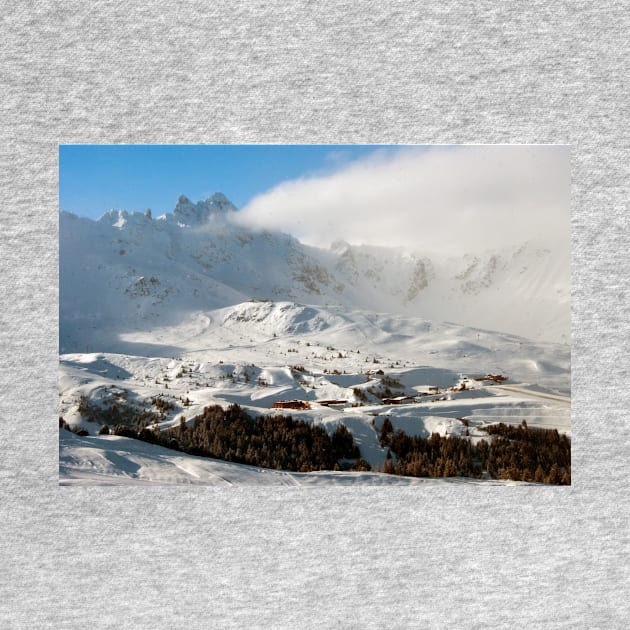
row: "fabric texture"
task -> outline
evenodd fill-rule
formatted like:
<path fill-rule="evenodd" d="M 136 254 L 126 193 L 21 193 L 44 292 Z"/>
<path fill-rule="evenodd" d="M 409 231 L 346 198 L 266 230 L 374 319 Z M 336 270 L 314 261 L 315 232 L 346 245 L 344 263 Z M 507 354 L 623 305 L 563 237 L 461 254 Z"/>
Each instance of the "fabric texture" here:
<path fill-rule="evenodd" d="M 630 10 L 627 2 L 496 3 L 336 2 L 49 2 L 3 2 L 0 44 L 2 147 L 0 151 L 2 285 L 1 439 L 0 626 L 4 628 L 514 628 L 625 628 L 628 624 L 628 448 L 628 276 L 627 233 Z M 59 143 L 316 143 L 555 143 L 572 145 L 573 330 L 572 363 L 573 459 L 571 488 L 499 487 L 281 489 L 277 488 L 57 487 L 58 234 L 57 159 Z"/>

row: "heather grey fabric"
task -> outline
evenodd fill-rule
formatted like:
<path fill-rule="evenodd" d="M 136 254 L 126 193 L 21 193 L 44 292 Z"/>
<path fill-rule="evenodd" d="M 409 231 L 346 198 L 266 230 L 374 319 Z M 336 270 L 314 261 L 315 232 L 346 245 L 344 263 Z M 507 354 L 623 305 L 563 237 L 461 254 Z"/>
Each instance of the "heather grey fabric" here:
<path fill-rule="evenodd" d="M 2 230 L 1 423 L 0 627 L 12 628 L 626 628 L 628 623 L 628 406 L 628 263 L 627 244 L 629 79 L 627 2 L 498 3 L 332 2 L 164 2 L 158 3 L 100 2 L 4 2 L 0 25 Z M 569 488 L 460 487 L 397 489 L 122 488 L 57 486 L 57 145 L 71 143 L 395 142 L 416 143 L 560 143 L 573 145 L 573 486 Z"/>

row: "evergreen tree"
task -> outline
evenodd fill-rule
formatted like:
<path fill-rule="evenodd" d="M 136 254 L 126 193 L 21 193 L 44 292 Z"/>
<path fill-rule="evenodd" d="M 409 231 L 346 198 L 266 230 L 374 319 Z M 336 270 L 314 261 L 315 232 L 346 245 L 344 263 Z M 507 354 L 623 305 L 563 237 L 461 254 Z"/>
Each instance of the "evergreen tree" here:
<path fill-rule="evenodd" d="M 383 421 L 380 433 L 379 440 L 382 446 L 388 445 L 390 443 L 391 437 L 393 433 L 393 426 L 388 416 Z"/>

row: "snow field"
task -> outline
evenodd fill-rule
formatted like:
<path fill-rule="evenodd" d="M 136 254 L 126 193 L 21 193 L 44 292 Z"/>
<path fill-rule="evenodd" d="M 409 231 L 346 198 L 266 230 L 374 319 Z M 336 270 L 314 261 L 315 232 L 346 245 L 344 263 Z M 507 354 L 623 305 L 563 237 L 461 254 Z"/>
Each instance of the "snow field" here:
<path fill-rule="evenodd" d="M 482 427 L 499 422 L 554 428 L 570 434 L 568 351 L 563 346 L 520 341 L 519 353 L 514 353 L 514 337 L 445 324 L 430 324 L 423 320 L 353 311 L 342 316 L 319 307 L 306 308 L 300 305 L 250 302 L 242 306 L 197 314 L 192 321 L 168 330 L 168 342 L 180 348 L 181 354 L 170 358 L 107 353 L 79 353 L 60 356 L 60 414 L 69 424 L 83 427 L 91 437 L 64 439 L 60 454 L 61 480 L 105 482 L 111 477 L 121 482 L 117 467 L 125 471 L 123 482 L 220 483 L 208 467 L 188 463 L 162 455 L 145 464 L 139 460 L 160 447 L 128 445 L 122 455 L 114 436 L 95 436 L 100 427 L 81 418 L 77 408 L 81 396 L 105 403 L 116 397 L 149 408 L 152 397 L 161 396 L 175 405 L 159 423 L 161 429 L 178 425 L 180 418 L 191 419 L 209 405 L 237 403 L 254 415 L 283 413 L 325 427 L 331 435 L 341 422 L 350 430 L 363 456 L 376 471 L 383 466 L 387 452 L 378 442 L 378 432 L 386 416 L 397 430 L 425 437 L 435 433 L 477 440 L 487 437 Z M 384 405 L 378 396 L 387 382 L 394 395 L 415 397 L 412 404 Z M 312 403 L 309 410 L 273 410 L 275 400 L 303 399 Z M 503 386 L 473 379 L 488 373 L 506 373 L 510 378 Z M 318 483 L 339 482 L 344 472 L 329 477 L 315 474 Z M 231 481 L 257 484 L 239 470 Z M 342 405 L 321 406 L 318 400 L 346 400 Z M 381 334 L 371 334 L 380 321 L 385 322 Z M 145 338 L 143 333 L 128 338 L 135 343 Z M 354 480 L 374 482 L 376 478 L 355 476 Z M 264 477 L 270 483 L 280 483 L 278 476 Z M 303 327 L 293 327 L 295 317 Z M 223 462 L 221 467 L 237 466 Z"/>

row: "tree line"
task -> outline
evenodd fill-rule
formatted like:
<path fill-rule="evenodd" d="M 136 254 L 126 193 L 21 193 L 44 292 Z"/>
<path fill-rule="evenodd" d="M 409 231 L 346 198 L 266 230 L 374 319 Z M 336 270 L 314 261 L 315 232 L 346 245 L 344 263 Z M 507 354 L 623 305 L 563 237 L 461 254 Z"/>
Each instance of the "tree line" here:
<path fill-rule="evenodd" d="M 529 428 L 524 420 L 519 427 L 500 423 L 483 428 L 491 436 L 489 440 L 482 439 L 475 444 L 468 439 L 455 436 L 444 437 L 435 432 L 428 438 L 408 435 L 401 430 L 394 432 L 390 419 L 385 419 L 381 428 L 379 437 L 381 445 L 389 450 L 383 471 L 387 473 L 419 477 L 448 477 L 457 476 L 539 482 L 560 485 L 571 485 L 571 439 L 554 429 Z"/>
<path fill-rule="evenodd" d="M 182 416 L 179 426 L 160 431 L 157 422 L 165 415 L 161 400 L 152 400 L 159 413 L 135 408 L 126 402 L 105 408 L 95 405 L 86 397 L 81 399 L 80 412 L 90 420 L 113 424 L 113 429 L 104 423 L 99 433 L 111 433 L 144 441 L 191 454 L 267 468 L 300 472 L 324 470 L 370 470 L 370 464 L 363 459 L 350 431 L 341 423 L 330 436 L 324 428 L 284 415 L 251 417 L 236 403 L 225 409 L 218 405 L 209 406 L 187 423 Z M 380 430 L 375 426 L 381 446 L 389 450 L 382 471 L 389 474 L 419 477 L 463 477 L 505 479 L 563 485 L 571 485 L 571 439 L 555 430 L 528 427 L 525 420 L 518 426 L 496 424 L 484 428 L 490 438 L 474 443 L 468 438 L 454 436 L 444 437 L 435 432 L 428 438 L 409 435 L 400 430 L 395 431 L 389 418 L 385 418 Z M 69 427 L 60 417 L 60 429 Z"/>
<path fill-rule="evenodd" d="M 252 417 L 235 403 L 224 409 L 218 405 L 206 407 L 201 413 L 188 422 L 182 417 L 179 426 L 162 430 L 155 425 L 151 426 L 118 424 L 113 429 L 105 428 L 101 432 L 137 439 L 194 455 L 210 457 L 227 461 L 280 470 L 307 472 L 322 470 L 370 470 L 369 464 L 360 458 L 360 452 L 347 428 L 341 423 L 335 430 L 332 436 L 322 427 L 281 415 Z"/>

